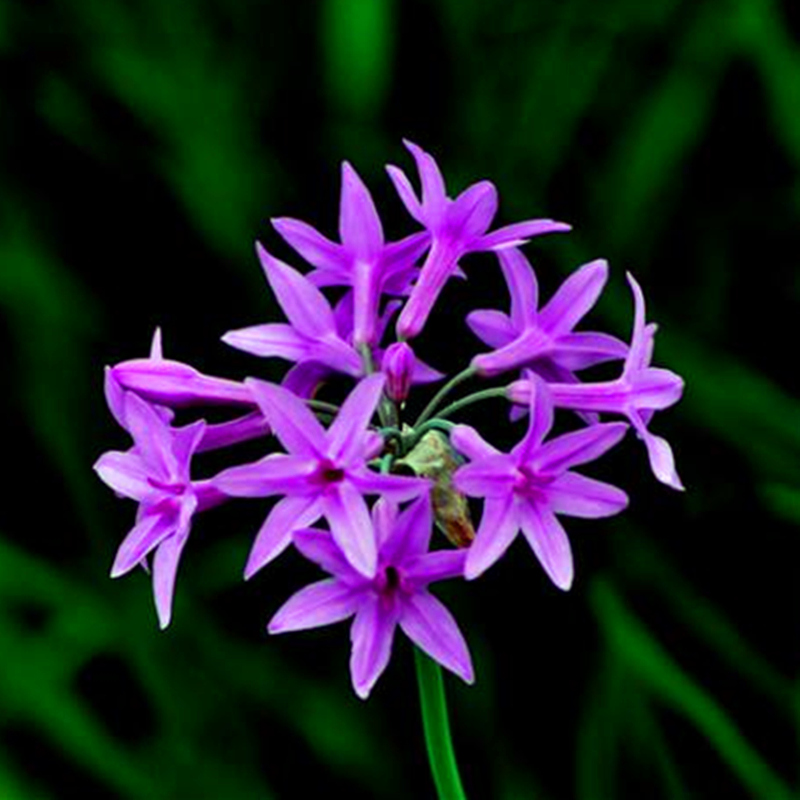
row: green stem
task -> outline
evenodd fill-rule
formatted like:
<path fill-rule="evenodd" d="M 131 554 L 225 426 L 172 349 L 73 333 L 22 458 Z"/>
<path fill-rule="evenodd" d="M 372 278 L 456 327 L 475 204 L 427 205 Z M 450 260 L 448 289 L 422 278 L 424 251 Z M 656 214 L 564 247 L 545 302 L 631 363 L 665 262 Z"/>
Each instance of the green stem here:
<path fill-rule="evenodd" d="M 323 413 L 330 414 L 335 417 L 339 411 L 339 407 L 323 401 L 308 399 L 305 402 L 311 410 L 318 411 Z"/>
<path fill-rule="evenodd" d="M 474 376 L 476 371 L 472 367 L 468 367 L 461 372 L 457 374 L 440 389 L 424 409 L 415 422 L 413 427 L 416 428 L 429 419 L 433 414 L 435 410 L 447 394 L 460 384 Z"/>
<path fill-rule="evenodd" d="M 424 732 L 429 761 L 439 800 L 466 800 L 457 765 L 450 732 L 442 672 L 440 666 L 419 649 L 415 647 L 415 657 L 416 671 L 419 689 Z"/>
<path fill-rule="evenodd" d="M 467 406 L 484 400 L 496 398 L 503 398 L 507 397 L 506 387 L 497 387 L 480 391 L 462 398 L 452 403 L 440 411 L 437 415 L 437 420 L 449 416 Z"/>

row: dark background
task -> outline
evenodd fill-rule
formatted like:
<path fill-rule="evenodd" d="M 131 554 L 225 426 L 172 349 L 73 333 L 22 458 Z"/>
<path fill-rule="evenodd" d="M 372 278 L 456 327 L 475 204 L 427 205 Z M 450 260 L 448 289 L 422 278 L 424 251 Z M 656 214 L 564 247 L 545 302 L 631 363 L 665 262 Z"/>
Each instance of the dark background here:
<path fill-rule="evenodd" d="M 347 626 L 269 639 L 264 625 L 284 599 L 318 573 L 291 553 L 245 585 L 240 570 L 266 507 L 256 502 L 218 509 L 197 522 L 179 574 L 173 625 L 158 632 L 146 574 L 107 579 L 114 552 L 133 520 L 133 505 L 115 500 L 90 469 L 101 452 L 127 446 L 102 397 L 102 366 L 145 354 L 155 325 L 163 326 L 166 354 L 218 375 L 279 377 L 283 366 L 238 354 L 218 341 L 225 330 L 279 318 L 252 250 L 256 237 L 287 258 L 267 219 L 288 214 L 335 234 L 341 160 L 349 159 L 372 189 L 391 237 L 413 230 L 382 169 L 387 162 L 411 168 L 401 137 L 415 140 L 438 158 L 452 194 L 481 177 L 494 180 L 501 194 L 500 222 L 543 216 L 571 222 L 575 231 L 528 246 L 546 298 L 570 270 L 595 257 L 609 258 L 612 279 L 590 321 L 628 339 L 632 308 L 623 273 L 630 269 L 645 287 L 649 318 L 660 323 L 655 362 L 685 376 L 686 396 L 652 426 L 672 443 L 687 493 L 677 494 L 655 482 L 632 439 L 594 472 L 630 492 L 631 509 L 607 521 L 567 520 L 576 559 L 576 585 L 566 596 L 552 587 L 521 541 L 484 579 L 439 587 L 465 632 L 477 666 L 474 688 L 447 678 L 456 747 L 469 797 L 560 799 L 789 797 L 796 779 L 797 535 L 800 518 L 800 376 L 796 354 L 800 188 L 800 6 L 790 0 L 568 0 L 564 2 L 448 0 L 328 0 L 324 2 L 109 0 L 0 0 L 0 271 L 3 479 L 0 513 L 0 798 L 298 798 L 344 790 L 353 798 L 433 797 L 420 729 L 410 646 L 399 636 L 391 665 L 365 704 L 349 686 Z M 420 353 L 442 370 L 460 369 L 479 344 L 462 325 L 463 311 L 506 301 L 490 257 L 465 259 L 469 282 L 451 286 Z"/>

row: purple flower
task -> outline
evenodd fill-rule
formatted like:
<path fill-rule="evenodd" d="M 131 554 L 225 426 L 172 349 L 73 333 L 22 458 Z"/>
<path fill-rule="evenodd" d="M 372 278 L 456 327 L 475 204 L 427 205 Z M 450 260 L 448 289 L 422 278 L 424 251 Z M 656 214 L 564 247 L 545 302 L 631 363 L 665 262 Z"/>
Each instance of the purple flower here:
<path fill-rule="evenodd" d="M 267 279 L 290 324 L 270 323 L 227 332 L 222 338 L 225 343 L 249 353 L 260 356 L 276 356 L 300 363 L 309 361 L 322 364 L 335 371 L 358 377 L 363 369 L 360 357 L 354 347 L 342 339 L 337 330 L 333 310 L 323 295 L 308 279 L 286 264 L 271 256 L 258 242 L 256 249 Z"/>
<path fill-rule="evenodd" d="M 341 244 L 332 242 L 306 223 L 291 218 L 279 218 L 272 221 L 275 228 L 290 245 L 318 270 L 311 278 L 318 285 L 338 285 L 352 288 L 355 299 L 355 314 L 353 340 L 356 347 L 362 344 L 375 345 L 378 339 L 376 330 L 381 293 L 400 294 L 405 290 L 415 271 L 415 262 L 428 245 L 428 234 L 416 234 L 392 244 L 385 244 L 381 223 L 370 193 L 356 172 L 348 162 L 342 164 L 342 180 L 339 225 Z"/>
<path fill-rule="evenodd" d="M 522 244 L 531 237 L 547 233 L 570 230 L 570 226 L 547 219 L 530 220 L 504 227 L 490 233 L 486 233 L 497 211 L 498 201 L 496 188 L 488 181 L 481 181 L 469 187 L 453 200 L 447 196 L 443 178 L 434 158 L 412 142 L 404 141 L 406 146 L 414 158 L 419 172 L 422 189 L 420 199 L 415 193 L 406 175 L 397 167 L 390 165 L 387 170 L 403 203 L 411 216 L 427 229 L 431 237 L 430 250 L 411 294 L 398 319 L 397 330 L 399 338 L 412 338 L 420 333 L 437 298 L 446 282 L 458 269 L 458 260 L 468 252 L 495 251 Z"/>
<path fill-rule="evenodd" d="M 555 406 L 587 412 L 605 412 L 625 415 L 646 447 L 652 471 L 658 480 L 678 490 L 684 488 L 677 473 L 671 448 L 666 440 L 651 433 L 647 427 L 654 412 L 671 406 L 681 398 L 684 384 L 680 376 L 669 370 L 651 367 L 656 324 L 645 324 L 645 302 L 640 286 L 629 272 L 627 278 L 634 296 L 635 314 L 630 348 L 620 378 L 612 381 L 575 384 L 551 383 L 550 388 Z M 518 381 L 509 387 L 509 397 L 515 402 L 526 403 L 530 385 L 525 381 Z"/>
<path fill-rule="evenodd" d="M 296 593 L 282 606 L 269 623 L 268 630 L 272 634 L 313 628 L 334 623 L 355 615 L 351 630 L 352 651 L 350 666 L 353 687 L 360 698 L 366 698 L 389 662 L 395 629 L 398 625 L 409 638 L 432 658 L 468 683 L 474 680 L 473 669 L 466 643 L 453 617 L 444 605 L 428 592 L 427 586 L 434 581 L 461 576 L 466 555 L 464 550 L 428 551 L 433 522 L 429 496 L 424 495 L 399 514 L 395 503 L 379 500 L 373 509 L 372 518 L 378 549 L 377 569 L 373 578 L 367 578 L 352 568 L 327 533 L 313 530 L 298 531 L 294 537 L 295 544 L 304 555 L 330 573 L 333 577 L 310 585 Z"/>
<path fill-rule="evenodd" d="M 126 452 L 107 451 L 93 466 L 99 477 L 116 492 L 139 502 L 136 524 L 121 544 L 112 567 L 111 576 L 117 577 L 144 563 L 149 553 L 154 550 L 152 582 L 156 608 L 161 628 L 165 628 L 170 622 L 173 591 L 179 558 L 188 538 L 192 518 L 195 513 L 216 505 L 226 498 L 207 481 L 191 481 L 190 462 L 204 431 L 205 423 L 200 421 L 183 428 L 172 428 L 157 410 L 134 393 L 125 392 L 116 397 L 119 412 L 134 441 L 134 447 Z"/>
<path fill-rule="evenodd" d="M 326 431 L 301 399 L 282 387 L 255 380 L 247 380 L 264 414 L 288 454 L 271 454 L 256 463 L 229 468 L 216 476 L 213 484 L 228 495 L 248 497 L 284 495 L 271 510 L 256 538 L 245 569 L 245 576 L 249 577 L 277 556 L 290 544 L 293 531 L 310 525 L 323 516 L 327 519 L 333 538 L 353 567 L 368 577 L 374 576 L 377 566 L 377 553 L 364 494 L 381 494 L 398 502 L 411 499 L 428 490 L 429 483 L 423 479 L 375 473 L 367 463 L 381 452 L 383 440 L 369 425 L 384 386 L 384 376 L 376 374 L 361 381 L 348 396 L 330 427 Z"/>
<path fill-rule="evenodd" d="M 465 575 L 469 579 L 477 577 L 502 556 L 520 529 L 552 581 L 563 590 L 570 589 L 573 577 L 573 562 L 568 538 L 556 514 L 592 518 L 611 516 L 627 506 L 627 495 L 620 489 L 571 471 L 571 467 L 596 459 L 620 441 L 628 427 L 623 423 L 598 424 L 543 442 L 553 423 L 553 406 L 546 384 L 534 374 L 530 378 L 530 419 L 526 435 L 508 454 L 502 453 L 483 440 L 475 430 L 465 425 L 457 425 L 451 433 L 451 441 L 454 447 L 470 459 L 470 463 L 458 469 L 453 476 L 454 486 L 465 495 L 485 498 L 482 517 L 475 539 L 468 552 Z"/>
<path fill-rule="evenodd" d="M 563 382 L 576 381 L 573 372 L 610 359 L 625 357 L 628 348 L 623 342 L 607 334 L 590 332 L 573 332 L 573 328 L 594 305 L 608 278 L 608 263 L 601 259 L 586 264 L 569 277 L 546 305 L 538 311 L 538 287 L 535 274 L 529 262 L 517 248 L 510 247 L 497 253 L 511 297 L 510 316 L 494 310 L 478 310 L 467 315 L 467 323 L 476 335 L 495 350 L 475 357 L 471 363 L 482 375 L 491 376 L 513 369 L 528 366 L 546 373 L 543 377 L 550 379 L 556 376 Z"/>
<path fill-rule="evenodd" d="M 222 404 L 255 407 L 255 401 L 245 385 L 234 381 L 205 375 L 188 365 L 181 362 L 163 358 L 160 329 L 156 328 L 149 357 L 124 361 L 111 368 L 112 376 L 122 389 L 133 391 L 148 401 L 172 408 L 178 408 L 197 405 L 211 405 Z"/>

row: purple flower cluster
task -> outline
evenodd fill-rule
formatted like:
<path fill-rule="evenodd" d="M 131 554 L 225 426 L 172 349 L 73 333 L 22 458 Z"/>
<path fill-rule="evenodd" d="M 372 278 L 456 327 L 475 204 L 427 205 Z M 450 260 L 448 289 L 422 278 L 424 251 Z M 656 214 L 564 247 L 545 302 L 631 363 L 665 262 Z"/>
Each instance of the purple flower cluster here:
<path fill-rule="evenodd" d="M 111 577 L 152 564 L 153 595 L 161 627 L 169 625 L 178 563 L 196 514 L 237 497 L 274 498 L 243 570 L 248 579 L 291 546 L 330 576 L 295 593 L 276 613 L 267 627 L 273 633 L 312 628 L 351 618 L 351 677 L 357 695 L 366 697 L 388 662 L 397 625 L 421 650 L 469 683 L 474 679 L 469 651 L 454 618 L 427 588 L 436 580 L 477 577 L 499 560 L 520 530 L 553 584 L 566 591 L 573 581 L 573 558 L 560 516 L 604 517 L 619 513 L 629 501 L 621 489 L 573 470 L 615 448 L 631 425 L 645 445 L 652 471 L 662 483 L 681 490 L 670 445 L 649 430 L 654 412 L 676 403 L 684 384 L 674 372 L 650 366 L 656 325 L 645 321 L 644 299 L 638 283 L 628 274 L 634 302 L 633 332 L 628 344 L 606 333 L 574 330 L 596 302 L 608 278 L 608 264 L 598 259 L 579 268 L 546 303 L 540 303 L 535 271 L 519 248 L 536 235 L 568 231 L 570 226 L 547 219 L 529 220 L 490 230 L 498 206 L 497 189 L 488 181 L 477 182 L 451 200 L 433 156 L 406 142 L 420 175 L 421 195 L 397 166 L 386 167 L 402 203 L 421 229 L 396 242 L 387 242 L 371 194 L 351 165 L 343 163 L 338 243 L 298 219 L 273 219 L 275 230 L 312 268 L 303 272 L 277 259 L 259 243 L 257 253 L 268 282 L 287 319 L 233 330 L 221 337 L 228 345 L 258 356 L 284 359 L 291 364 L 280 385 L 249 377 L 241 382 L 202 374 L 187 364 L 164 358 L 158 331 L 148 358 L 125 361 L 106 370 L 106 395 L 111 412 L 133 440 L 127 452 L 106 452 L 94 465 L 99 477 L 118 494 L 138 501 L 136 522 L 116 553 Z M 460 258 L 477 251 L 495 253 L 510 296 L 510 310 L 480 309 L 467 314 L 466 324 L 487 348 L 448 380 L 415 418 L 408 415 L 414 387 L 447 377 L 418 358 L 410 342 L 422 332 L 449 278 L 462 273 Z M 526 431 L 508 454 L 496 448 L 473 427 L 450 420 L 462 409 L 493 397 L 506 401 L 512 421 L 527 415 Z M 254 463 L 235 464 L 210 477 L 196 478 L 198 455 L 256 438 L 265 441 L 265 455 Z M 176 411 L 214 406 L 231 409 L 227 421 L 176 423 Z M 592 381 L 578 377 L 584 370 L 614 359 L 622 364 L 617 380 Z M 549 436 L 558 408 L 573 410 L 574 431 Z M 466 498 L 482 498 L 481 518 L 475 532 Z M 469 380 L 492 384 L 470 394 L 452 397 Z M 340 405 L 319 397 L 324 392 L 334 399 L 343 379 L 351 385 Z M 446 535 L 431 542 L 435 526 Z"/>

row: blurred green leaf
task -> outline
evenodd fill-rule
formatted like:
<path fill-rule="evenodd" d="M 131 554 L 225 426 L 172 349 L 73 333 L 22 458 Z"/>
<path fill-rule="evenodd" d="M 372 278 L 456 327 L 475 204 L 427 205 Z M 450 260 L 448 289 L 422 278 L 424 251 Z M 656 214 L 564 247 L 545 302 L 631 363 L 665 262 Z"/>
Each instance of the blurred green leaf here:
<path fill-rule="evenodd" d="M 627 608 L 621 597 L 608 580 L 598 578 L 593 582 L 591 594 L 592 605 L 613 652 L 649 691 L 662 702 L 691 722 L 716 750 L 721 758 L 755 798 L 770 798 L 774 800 L 788 800 L 794 796 L 788 785 L 770 767 L 744 737 L 733 722 L 715 700 L 685 673 L 648 631 L 644 624 Z"/>

